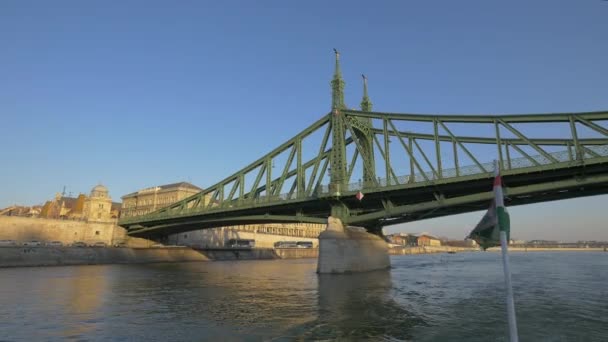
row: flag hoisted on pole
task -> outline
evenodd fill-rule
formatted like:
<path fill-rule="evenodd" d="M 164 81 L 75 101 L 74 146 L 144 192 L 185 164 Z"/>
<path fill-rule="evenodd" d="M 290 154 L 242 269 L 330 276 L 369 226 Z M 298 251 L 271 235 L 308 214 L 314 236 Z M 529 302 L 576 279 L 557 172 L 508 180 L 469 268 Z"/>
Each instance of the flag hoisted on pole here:
<path fill-rule="evenodd" d="M 509 267 L 508 250 L 508 244 L 510 233 L 510 220 L 509 215 L 504 205 L 504 198 L 502 186 L 502 179 L 500 175 L 500 170 L 498 162 L 494 160 L 494 175 L 495 175 L 493 188 L 494 198 L 488 210 L 482 219 L 478 224 L 471 232 L 468 237 L 474 240 L 485 250 L 490 247 L 496 246 L 500 245 L 502 257 L 505 282 L 507 293 L 507 308 L 510 338 L 511 342 L 518 342 L 518 335 L 511 279 L 511 275 Z"/>

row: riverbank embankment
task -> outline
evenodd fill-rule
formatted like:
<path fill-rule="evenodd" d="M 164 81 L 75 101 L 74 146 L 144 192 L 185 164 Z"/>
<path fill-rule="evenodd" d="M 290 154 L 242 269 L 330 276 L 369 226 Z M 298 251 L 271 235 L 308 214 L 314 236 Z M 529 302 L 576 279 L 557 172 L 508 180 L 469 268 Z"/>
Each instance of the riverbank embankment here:
<path fill-rule="evenodd" d="M 64 247 L 45 247 L 11 246 L 0 248 L 0 267 L 58 266 L 68 265 L 119 264 L 133 264 L 179 262 L 242 260 L 286 259 L 295 258 L 317 258 L 319 249 L 239 249 L 229 248 L 207 249 L 194 249 L 187 247 L 127 248 Z"/>
<path fill-rule="evenodd" d="M 83 247 L 32 247 L 21 246 L 17 247 L 4 247 L 0 248 L 0 267 L 50 266 L 73 265 L 109 264 L 132 263 L 180 262 L 193 261 L 209 261 L 207 257 L 189 248 L 105 248 Z"/>
<path fill-rule="evenodd" d="M 588 252 L 607 251 L 606 247 L 574 248 L 576 247 L 511 247 L 511 246 L 507 249 L 511 252 L 545 252 L 550 251 L 573 252 Z M 487 248 L 487 251 L 496 252 L 500 252 L 502 248 L 498 247 Z"/>
<path fill-rule="evenodd" d="M 413 246 L 409 247 L 393 247 L 389 248 L 389 255 L 409 255 L 424 254 L 443 253 L 470 252 L 479 251 L 479 248 L 466 247 L 440 246 Z"/>
<path fill-rule="evenodd" d="M 389 255 L 413 255 L 422 254 L 445 253 L 470 252 L 475 252 L 482 251 L 477 247 L 463 247 L 441 246 L 414 246 L 410 247 L 395 247 L 389 248 Z M 607 252 L 608 248 L 602 247 L 579 248 L 557 247 L 509 247 L 509 252 L 593 252 L 602 251 Z M 493 247 L 486 250 L 489 252 L 499 252 L 501 251 L 500 247 Z"/>
<path fill-rule="evenodd" d="M 28 241 L 39 241 L 43 242 L 58 241 L 67 246 L 77 242 L 81 242 L 89 245 L 102 242 L 110 246 L 120 243 L 130 247 L 137 248 L 150 247 L 156 242 L 140 238 L 129 237 L 125 229 L 113 223 L 100 223 L 71 220 L 52 219 L 10 216 L 0 216 L 0 240 L 15 240 L 18 244 Z"/>

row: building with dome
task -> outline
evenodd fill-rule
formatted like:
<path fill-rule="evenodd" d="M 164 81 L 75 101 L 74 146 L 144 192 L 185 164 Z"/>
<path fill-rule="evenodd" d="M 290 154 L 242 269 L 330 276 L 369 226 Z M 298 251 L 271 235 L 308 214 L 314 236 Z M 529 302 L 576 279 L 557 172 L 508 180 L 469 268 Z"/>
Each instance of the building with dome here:
<path fill-rule="evenodd" d="M 89 222 L 110 222 L 114 220 L 112 217 L 112 201 L 107 188 L 100 184 L 91 189 L 90 196 L 84 201 L 83 216 Z"/>
<path fill-rule="evenodd" d="M 121 205 L 120 203 L 113 202 L 109 194 L 109 190 L 103 185 L 99 184 L 93 188 L 88 196 L 79 193 L 78 197 L 70 197 L 57 193 L 54 199 L 48 201 L 42 206 L 40 216 L 42 218 L 77 220 L 98 223 L 112 223 L 116 221 L 119 216 Z"/>

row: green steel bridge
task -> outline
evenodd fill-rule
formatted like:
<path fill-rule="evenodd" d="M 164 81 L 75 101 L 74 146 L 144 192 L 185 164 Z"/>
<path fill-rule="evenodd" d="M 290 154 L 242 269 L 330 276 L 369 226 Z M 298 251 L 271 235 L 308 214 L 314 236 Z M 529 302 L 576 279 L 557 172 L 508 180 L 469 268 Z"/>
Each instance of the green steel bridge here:
<path fill-rule="evenodd" d="M 171 234 L 199 229 L 242 224 L 292 222 L 326 223 L 328 215 L 339 218 L 346 224 L 365 227 L 369 232 L 380 234 L 383 226 L 486 209 L 492 197 L 493 160 L 497 160 L 502 172 L 507 206 L 520 205 L 608 193 L 608 112 L 514 115 L 426 115 L 373 112 L 367 89 L 367 79 L 363 76 L 363 98 L 360 111 L 348 109 L 344 102 L 344 84 L 336 51 L 336 66 L 332 86 L 332 111 L 270 152 L 235 173 L 195 195 L 143 216 L 121 218 L 119 224 L 127 229 L 129 235 L 156 239 Z"/>

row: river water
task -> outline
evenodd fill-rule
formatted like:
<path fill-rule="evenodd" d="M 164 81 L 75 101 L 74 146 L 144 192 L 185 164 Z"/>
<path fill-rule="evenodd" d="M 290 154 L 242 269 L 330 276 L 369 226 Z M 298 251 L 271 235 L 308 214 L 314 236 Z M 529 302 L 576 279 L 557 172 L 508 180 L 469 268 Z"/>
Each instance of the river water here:
<path fill-rule="evenodd" d="M 316 275 L 316 259 L 274 260 L 134 265 L 113 265 L 0 269 L 0 340 L 19 341 L 62 340 L 153 341 L 269 341 L 311 340 L 506 341 L 508 332 L 504 299 L 504 285 L 499 253 L 475 253 L 393 256 L 391 270 L 349 275 Z M 511 254 L 514 291 L 521 341 L 608 341 L 608 252 L 534 252 Z"/>

